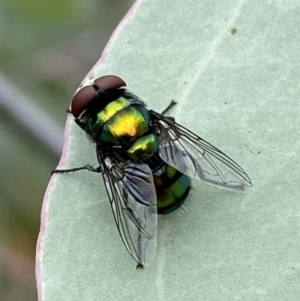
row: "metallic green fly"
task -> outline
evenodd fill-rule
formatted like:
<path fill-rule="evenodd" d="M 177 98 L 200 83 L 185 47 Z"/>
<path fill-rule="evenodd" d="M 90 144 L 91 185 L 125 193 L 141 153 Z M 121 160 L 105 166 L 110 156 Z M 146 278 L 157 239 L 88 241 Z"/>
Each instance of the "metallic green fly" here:
<path fill-rule="evenodd" d="M 252 183 L 245 171 L 235 162 L 218 149 L 181 125 L 175 122 L 174 118 L 167 117 L 162 113 L 158 113 L 152 110 L 148 110 L 144 102 L 126 89 L 126 83 L 119 77 L 112 75 L 107 75 L 99 78 L 79 90 L 72 99 L 71 110 L 76 122 L 88 135 L 95 144 L 99 165 L 98 169 L 88 165 L 82 167 L 63 170 L 57 170 L 53 172 L 69 172 L 87 169 L 94 172 L 101 173 L 112 209 L 117 227 L 126 249 L 140 267 L 148 266 L 155 256 L 157 235 L 157 220 L 158 214 L 167 214 L 179 208 L 184 202 L 190 191 L 191 178 L 225 189 L 237 191 L 243 191 L 246 186 L 251 187 Z"/>

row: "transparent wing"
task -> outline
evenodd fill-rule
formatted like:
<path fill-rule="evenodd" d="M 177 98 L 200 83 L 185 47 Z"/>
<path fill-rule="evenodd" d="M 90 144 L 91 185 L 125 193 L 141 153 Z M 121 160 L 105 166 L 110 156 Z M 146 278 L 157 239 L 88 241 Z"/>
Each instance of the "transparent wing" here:
<path fill-rule="evenodd" d="M 174 118 L 166 117 L 151 110 L 151 113 L 154 118 L 160 142 L 159 151 L 159 156 L 168 164 L 190 177 L 221 188 L 238 191 L 243 191 L 246 186 L 251 187 L 252 185 L 250 178 L 242 168 L 235 162 L 221 151 L 192 132 L 175 122 Z"/>
<path fill-rule="evenodd" d="M 138 266 L 147 266 L 154 258 L 156 250 L 157 228 L 157 219 L 156 192 L 151 171 L 148 165 L 144 164 L 137 164 L 129 161 L 124 163 L 111 161 L 108 157 L 104 158 L 102 154 L 98 152 L 100 166 L 107 192 L 114 216 L 117 227 L 124 244 L 129 253 L 138 264 Z"/>

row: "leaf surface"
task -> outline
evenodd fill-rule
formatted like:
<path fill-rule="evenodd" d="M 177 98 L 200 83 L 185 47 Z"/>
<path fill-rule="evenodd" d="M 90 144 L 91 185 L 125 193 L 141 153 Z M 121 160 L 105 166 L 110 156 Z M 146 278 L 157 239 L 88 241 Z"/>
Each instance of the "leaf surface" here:
<path fill-rule="evenodd" d="M 85 171 L 68 174 L 54 175 L 49 184 L 43 203 L 41 230 L 37 247 L 37 283 L 40 301 L 81 300 L 240 300 L 296 300 L 300 294 L 299 281 L 300 217 L 299 186 L 300 170 L 297 165 L 299 153 L 299 101 L 300 65 L 298 36 L 300 19 L 298 2 L 275 0 L 260 2 L 243 1 L 155 0 L 143 0 L 137 2 L 116 30 L 99 61 L 82 83 L 106 74 L 115 74 L 124 78 L 129 89 L 140 97 L 153 109 L 161 112 L 173 98 L 179 103 L 172 112 L 176 120 L 225 152 L 246 170 L 255 185 L 247 194 L 236 194 L 193 182 L 193 188 L 186 206 L 170 218 L 160 218 L 156 259 L 148 269 L 135 270 L 135 263 L 127 253 L 118 234 L 100 175 Z M 94 148 L 69 115 L 66 125 L 64 151 L 58 168 L 67 168 L 97 163 Z"/>

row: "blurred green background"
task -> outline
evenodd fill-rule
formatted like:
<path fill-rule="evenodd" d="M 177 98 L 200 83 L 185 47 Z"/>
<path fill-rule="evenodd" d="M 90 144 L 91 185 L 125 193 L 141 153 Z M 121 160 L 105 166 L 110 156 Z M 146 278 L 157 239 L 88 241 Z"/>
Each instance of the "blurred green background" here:
<path fill-rule="evenodd" d="M 60 158 L 63 141 L 63 133 L 66 116 L 66 110 L 78 85 L 99 58 L 104 47 L 114 29 L 134 2 L 133 0 L 90 0 L 82 1 L 60 0 L 45 1 L 31 0 L 1 0 L 0 5 L 0 148 L 1 161 L 0 172 L 0 301 L 18 301 L 37 300 L 34 272 L 35 248 L 39 229 L 40 213 L 43 198 L 50 176 L 50 171 L 55 168 Z"/>

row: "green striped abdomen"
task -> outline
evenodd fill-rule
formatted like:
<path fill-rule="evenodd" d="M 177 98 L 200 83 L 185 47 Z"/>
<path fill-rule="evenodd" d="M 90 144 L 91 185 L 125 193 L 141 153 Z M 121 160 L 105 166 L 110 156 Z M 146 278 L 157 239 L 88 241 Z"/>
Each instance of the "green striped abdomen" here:
<path fill-rule="evenodd" d="M 184 202 L 190 190 L 190 178 L 177 170 L 171 166 L 167 165 L 167 164 L 158 171 L 153 174 L 157 195 L 157 208 L 158 214 L 167 214 L 172 212 L 179 208 Z"/>

